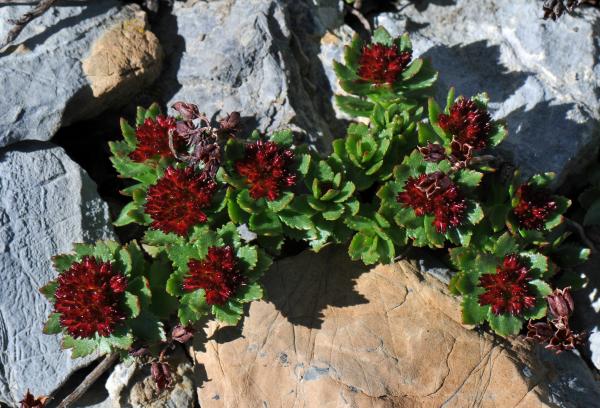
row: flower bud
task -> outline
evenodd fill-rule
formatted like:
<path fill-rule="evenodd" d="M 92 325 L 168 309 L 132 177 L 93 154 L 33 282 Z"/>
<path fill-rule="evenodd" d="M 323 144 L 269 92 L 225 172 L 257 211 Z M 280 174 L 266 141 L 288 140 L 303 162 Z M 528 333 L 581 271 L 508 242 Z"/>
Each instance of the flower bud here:
<path fill-rule="evenodd" d="M 193 336 L 193 332 L 191 328 L 182 326 L 182 325 L 177 324 L 172 330 L 171 336 L 173 340 L 174 340 L 180 343 L 185 343 L 190 340 Z"/>
<path fill-rule="evenodd" d="M 547 300 L 549 307 L 550 312 L 555 319 L 558 319 L 564 317 L 569 317 L 573 313 L 574 307 L 574 302 L 572 297 L 570 293 L 570 287 L 567 287 L 563 289 L 555 289 L 552 295 L 547 296 Z"/>

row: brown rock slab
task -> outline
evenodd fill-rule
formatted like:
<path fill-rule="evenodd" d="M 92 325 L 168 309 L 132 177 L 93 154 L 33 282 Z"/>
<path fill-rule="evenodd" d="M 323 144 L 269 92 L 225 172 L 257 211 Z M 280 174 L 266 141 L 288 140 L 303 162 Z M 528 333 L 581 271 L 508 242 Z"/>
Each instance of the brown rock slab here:
<path fill-rule="evenodd" d="M 90 84 L 93 97 L 105 104 L 115 103 L 127 97 L 150 84 L 159 76 L 162 67 L 163 51 L 158 39 L 149 29 L 144 12 L 140 11 L 135 13 L 133 18 L 118 23 L 105 33 L 93 44 L 89 55 L 82 62 L 82 69 Z"/>
<path fill-rule="evenodd" d="M 221 407 L 377 407 L 516 407 L 577 406 L 584 401 L 597 401 L 600 394 L 589 370 L 576 355 L 564 353 L 566 361 L 549 356 L 520 340 L 507 341 L 481 331 L 469 330 L 460 323 L 459 301 L 448 294 L 445 285 L 427 274 L 420 274 L 409 261 L 368 270 L 358 262 L 350 262 L 343 248 L 331 247 L 318 254 L 308 252 L 277 262 L 264 281 L 269 301 L 253 302 L 241 327 L 221 327 L 212 322 L 205 330 L 207 338 L 196 337 L 194 345 L 199 400 L 202 408 Z"/>

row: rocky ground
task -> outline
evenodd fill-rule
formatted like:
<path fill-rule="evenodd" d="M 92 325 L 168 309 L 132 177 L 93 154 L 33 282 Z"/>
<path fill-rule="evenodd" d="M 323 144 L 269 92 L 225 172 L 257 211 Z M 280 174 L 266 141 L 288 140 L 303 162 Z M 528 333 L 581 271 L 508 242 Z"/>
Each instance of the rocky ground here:
<path fill-rule="evenodd" d="M 70 249 L 71 243 L 112 237 L 131 238 L 139 232 L 131 228 L 112 229 L 111 221 L 124 203 L 117 193 L 121 185 L 109 163 L 106 141 L 119 139 L 118 116 L 132 117 L 135 105 L 158 101 L 165 107 L 180 99 L 196 103 L 210 115 L 240 110 L 245 128 L 266 131 L 289 127 L 322 152 L 332 138 L 342 136 L 347 122 L 331 102 L 337 89 L 331 60 L 341 58 L 344 43 L 361 27 L 357 20 L 344 14 L 343 0 L 190 0 L 162 6 L 158 14 L 148 13 L 137 5 L 116 0 L 65 1 L 28 25 L 15 43 L 0 54 L 0 264 L 0 403 L 13 407 L 29 387 L 38 394 L 66 395 L 84 376 L 92 359 L 73 360 L 59 348 L 59 340 L 40 332 L 50 307 L 36 289 L 53 277 L 49 256 Z M 369 270 L 349 261 L 338 247 L 317 255 L 307 252 L 277 262 L 265 281 L 269 300 L 253 303 L 239 328 L 220 328 L 209 324 L 189 349 L 173 354 L 171 365 L 177 368 L 178 385 L 168 394 L 157 395 L 146 367 L 117 365 L 79 403 L 79 407 L 274 407 L 466 407 L 596 406 L 599 398 L 600 341 L 597 294 L 600 282 L 577 294 L 579 325 L 592 335 L 579 353 L 564 353 L 557 357 L 518 340 L 506 341 L 459 325 L 458 305 L 440 282 L 448 271 L 419 254 L 410 261 Z M 559 175 L 557 187 L 570 194 L 585 182 L 581 169 L 598 156 L 600 69 L 597 43 L 600 11 L 591 9 L 577 17 L 566 16 L 557 22 L 542 21 L 540 3 L 533 0 L 455 0 L 398 1 L 366 10 L 371 23 L 384 26 L 393 33 L 410 32 L 416 54 L 427 56 L 440 71 L 439 94 L 452 85 L 466 96 L 487 89 L 495 116 L 508 120 L 510 134 L 503 153 L 526 172 L 555 171 Z M 5 22 L 22 14 L 29 5 L 0 5 L 0 38 L 11 28 Z"/>

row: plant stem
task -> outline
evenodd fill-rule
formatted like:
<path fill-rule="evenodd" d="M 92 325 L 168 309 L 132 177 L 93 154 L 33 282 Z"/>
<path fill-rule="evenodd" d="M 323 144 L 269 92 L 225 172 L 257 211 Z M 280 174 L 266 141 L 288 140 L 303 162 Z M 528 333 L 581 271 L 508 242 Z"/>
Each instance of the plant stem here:
<path fill-rule="evenodd" d="M 578 234 L 580 238 L 590 249 L 592 253 L 597 253 L 597 250 L 595 245 L 586 235 L 584 227 L 578 223 L 570 219 L 566 218 L 565 218 L 568 226 L 575 230 Z"/>
<path fill-rule="evenodd" d="M 38 4 L 29 11 L 25 13 L 17 20 L 13 21 L 14 26 L 8 33 L 4 41 L 0 46 L 0 49 L 2 49 L 16 39 L 17 37 L 29 22 L 45 13 L 51 6 L 55 4 L 59 0 L 41 0 Z"/>
<path fill-rule="evenodd" d="M 366 30 L 370 33 L 371 31 L 371 26 L 369 22 L 359 9 L 362 7 L 362 0 L 356 0 L 354 4 L 352 5 L 345 4 L 346 8 L 347 7 L 351 14 L 352 14 L 356 17 Z"/>
<path fill-rule="evenodd" d="M 67 396 L 58 406 L 57 408 L 67 408 L 77 401 L 98 379 L 101 375 L 111 368 L 118 358 L 118 353 L 113 353 L 108 355 L 94 368 L 72 393 Z"/>
<path fill-rule="evenodd" d="M 480 164 L 485 163 L 492 162 L 497 160 L 497 157 L 492 155 L 483 155 L 481 156 L 477 156 L 472 158 L 470 161 L 471 164 Z"/>

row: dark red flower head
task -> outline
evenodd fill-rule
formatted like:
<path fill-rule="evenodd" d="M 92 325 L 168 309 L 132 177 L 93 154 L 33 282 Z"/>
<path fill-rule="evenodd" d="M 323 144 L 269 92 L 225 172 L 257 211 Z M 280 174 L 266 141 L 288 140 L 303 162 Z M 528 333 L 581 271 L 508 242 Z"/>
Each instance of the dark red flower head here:
<path fill-rule="evenodd" d="M 206 302 L 210 305 L 223 305 L 229 298 L 235 294 L 238 289 L 246 280 L 238 268 L 236 259 L 231 245 L 222 247 L 210 247 L 207 255 L 202 261 L 198 260 L 190 260 L 188 264 L 189 272 L 183 283 L 183 289 L 186 291 L 193 291 L 199 289 L 204 289 L 206 294 Z"/>
<path fill-rule="evenodd" d="M 397 45 L 388 46 L 381 44 L 372 44 L 363 46 L 359 62 L 359 67 L 358 74 L 361 79 L 378 84 L 387 83 L 391 85 L 396 81 L 398 77 L 406 68 L 411 61 L 412 55 L 412 51 L 400 51 Z"/>
<path fill-rule="evenodd" d="M 142 125 L 138 126 L 136 130 L 137 145 L 135 150 L 128 155 L 134 161 L 141 162 L 157 156 L 164 157 L 172 157 L 173 155 L 169 145 L 169 130 L 176 130 L 176 122 L 174 117 L 158 115 L 155 121 L 151 118 L 147 118 Z M 173 138 L 174 148 L 178 151 L 182 150 L 185 146 L 185 139 L 178 135 L 177 132 L 173 132 Z"/>
<path fill-rule="evenodd" d="M 418 149 L 422 155 L 425 161 L 429 162 L 438 163 L 446 159 L 446 155 L 444 147 L 438 143 L 429 143 L 426 147 L 419 146 Z"/>
<path fill-rule="evenodd" d="M 550 314 L 553 318 L 557 319 L 562 318 L 567 318 L 571 316 L 574 310 L 574 301 L 571 295 L 570 291 L 570 287 L 567 287 L 563 289 L 555 289 L 551 295 L 547 296 L 547 300 L 549 308 Z"/>
<path fill-rule="evenodd" d="M 96 333 L 101 336 L 109 336 L 118 324 L 125 319 L 126 315 L 122 308 L 127 281 L 126 277 L 119 273 L 111 263 L 99 261 L 94 258 L 85 256 L 81 262 L 73 263 L 69 269 L 60 274 L 57 280 L 58 285 L 55 294 L 56 301 L 54 307 L 54 311 L 60 314 L 60 323 L 72 337 L 91 338 Z"/>
<path fill-rule="evenodd" d="M 250 185 L 250 196 L 256 200 L 265 196 L 268 200 L 272 201 L 278 198 L 281 189 L 292 187 L 296 182 L 296 174 L 289 168 L 293 165 L 294 155 L 291 150 L 282 148 L 273 142 L 260 140 L 246 146 L 245 153 L 245 158 L 236 162 L 235 167 L 238 173 L 242 176 L 246 178 L 246 182 Z"/>
<path fill-rule="evenodd" d="M 527 339 L 541 343 L 547 343 L 545 348 L 553 351 L 557 354 L 567 350 L 572 350 L 577 346 L 583 344 L 586 337 L 586 333 L 576 333 L 571 328 L 567 317 L 560 318 L 547 321 L 535 322 L 528 322 L 528 328 Z"/>
<path fill-rule="evenodd" d="M 459 153 L 467 149 L 462 145 L 467 145 L 476 151 L 484 149 L 487 145 L 489 135 L 492 129 L 491 118 L 487 110 L 479 107 L 473 100 L 461 98 L 454 103 L 450 109 L 450 114 L 440 114 L 438 118 L 438 123 L 441 128 L 452 135 L 457 146 L 453 146 L 453 154 L 455 150 Z"/>
<path fill-rule="evenodd" d="M 521 228 L 532 230 L 543 230 L 546 222 L 552 213 L 558 209 L 557 205 L 549 191 L 545 189 L 531 186 L 527 184 L 523 184 L 516 190 L 516 196 L 519 200 L 513 212 L 516 217 Z"/>
<path fill-rule="evenodd" d="M 167 233 L 173 232 L 179 235 L 186 235 L 191 227 L 206 221 L 207 217 L 203 210 L 211 205 L 211 201 L 218 185 L 204 172 L 196 172 L 193 168 L 177 169 L 169 166 L 162 178 L 158 180 L 156 184 L 150 187 L 147 194 L 147 202 L 145 206 L 145 212 L 152 217 L 152 227 Z"/>
<path fill-rule="evenodd" d="M 462 222 L 466 208 L 466 201 L 461 195 L 457 187 L 448 176 L 440 172 L 434 172 L 436 173 L 424 174 L 417 178 L 409 177 L 404 187 L 404 191 L 397 196 L 397 201 L 404 204 L 404 206 L 413 208 L 417 216 L 432 215 L 436 216 L 433 223 L 439 233 L 445 233 L 449 227 L 458 227 Z"/>
<path fill-rule="evenodd" d="M 485 274 L 481 276 L 479 282 L 480 286 L 486 290 L 483 294 L 479 295 L 479 302 L 481 306 L 490 305 L 493 313 L 499 315 L 505 313 L 509 313 L 513 315 L 521 315 L 524 309 L 532 308 L 535 304 L 536 299 L 532 289 L 528 282 L 532 279 L 529 275 L 529 268 L 522 263 L 518 256 L 514 254 L 510 254 L 505 257 L 502 264 L 498 265 L 495 274 Z"/>

